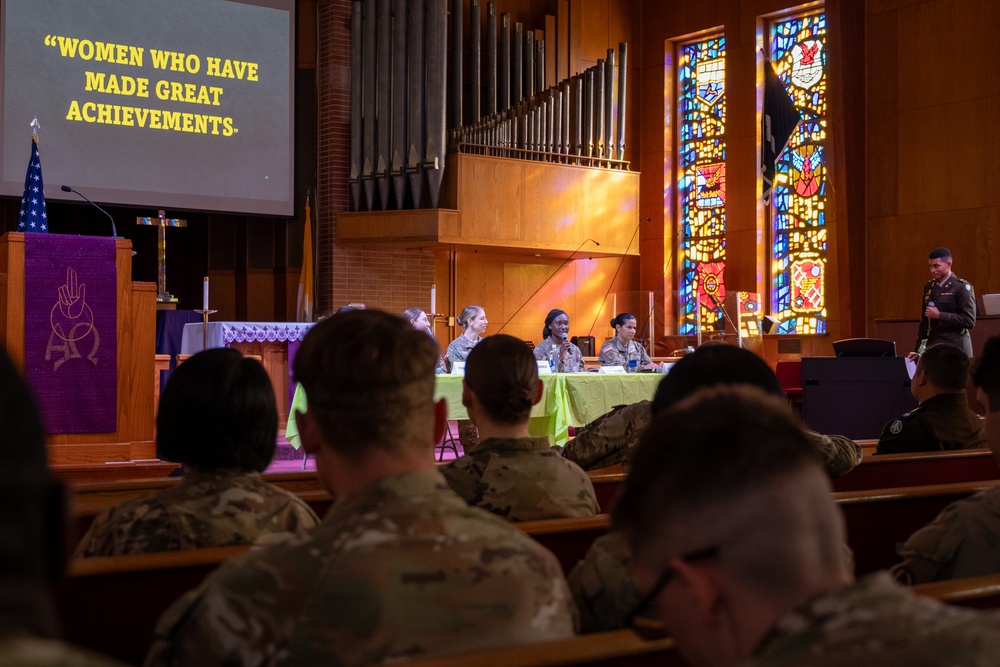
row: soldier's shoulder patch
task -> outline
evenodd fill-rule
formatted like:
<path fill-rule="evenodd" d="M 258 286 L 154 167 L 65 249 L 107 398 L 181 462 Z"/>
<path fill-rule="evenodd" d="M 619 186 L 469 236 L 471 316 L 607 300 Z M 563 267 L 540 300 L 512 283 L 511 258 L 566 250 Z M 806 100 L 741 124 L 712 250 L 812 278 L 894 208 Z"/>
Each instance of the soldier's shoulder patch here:
<path fill-rule="evenodd" d="M 901 419 L 895 419 L 890 426 L 890 432 L 895 435 L 899 434 L 903 428 L 903 424 Z"/>

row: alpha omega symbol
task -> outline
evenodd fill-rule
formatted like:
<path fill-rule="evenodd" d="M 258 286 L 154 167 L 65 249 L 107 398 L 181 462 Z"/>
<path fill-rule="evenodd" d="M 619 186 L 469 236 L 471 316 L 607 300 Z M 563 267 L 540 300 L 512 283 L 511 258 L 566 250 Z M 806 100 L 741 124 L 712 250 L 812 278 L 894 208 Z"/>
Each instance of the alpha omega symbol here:
<path fill-rule="evenodd" d="M 58 297 L 50 312 L 50 322 L 51 330 L 45 354 L 45 361 L 53 361 L 53 372 L 70 359 L 84 358 L 79 349 L 87 350 L 86 359 L 96 366 L 98 362 L 97 352 L 100 346 L 100 335 L 94 324 L 94 314 L 85 299 L 86 285 L 79 282 L 76 271 L 71 267 L 67 267 L 66 283 L 58 288 Z"/>

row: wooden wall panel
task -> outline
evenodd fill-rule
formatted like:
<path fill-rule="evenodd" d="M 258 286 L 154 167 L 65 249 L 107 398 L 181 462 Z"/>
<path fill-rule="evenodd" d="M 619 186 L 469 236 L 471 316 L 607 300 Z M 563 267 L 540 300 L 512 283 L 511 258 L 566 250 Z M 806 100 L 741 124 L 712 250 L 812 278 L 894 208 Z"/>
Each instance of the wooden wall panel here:
<path fill-rule="evenodd" d="M 209 270 L 210 284 L 210 308 L 218 311 L 210 316 L 212 321 L 231 321 L 236 320 L 236 281 L 235 272 L 231 270 Z"/>
<path fill-rule="evenodd" d="M 553 307 L 567 311 L 571 321 L 570 335 L 594 335 L 600 343 L 609 335 L 608 323 L 613 317 L 613 295 L 619 293 L 619 309 L 641 307 L 646 297 L 637 294 L 634 290 L 638 275 L 638 262 L 636 257 L 579 259 L 567 262 L 553 258 L 535 258 L 516 255 L 459 252 L 455 258 L 458 278 L 454 311 L 445 315 L 457 316 L 468 303 L 485 307 L 489 322 L 488 333 L 504 333 L 538 343 L 545 316 Z M 442 321 L 435 331 L 443 346 L 462 332 L 457 328 L 447 328 Z M 635 313 L 642 318 L 640 328 L 646 325 L 641 311 Z M 447 262 L 447 257 L 439 255 L 439 261 Z"/>
<path fill-rule="evenodd" d="M 247 321 L 275 321 L 275 313 L 274 272 L 270 269 L 247 269 L 246 274 L 247 296 Z"/>
<path fill-rule="evenodd" d="M 1000 224 L 1000 197 L 996 196 L 1000 171 L 992 157 L 999 145 L 1000 73 L 989 54 L 990 41 L 971 37 L 1000 24 L 1000 7 L 987 0 L 933 0 L 905 5 L 867 0 L 865 57 L 868 74 L 867 201 L 866 227 L 868 250 L 865 266 L 868 331 L 874 331 L 875 319 L 919 317 L 920 286 L 928 279 L 927 253 L 936 246 L 948 246 L 955 256 L 954 272 L 974 284 L 977 294 L 1000 292 L 1000 269 L 995 261 Z"/>
<path fill-rule="evenodd" d="M 461 214 L 461 237 L 447 242 L 501 245 L 554 250 L 576 250 L 588 237 L 600 243 L 599 253 L 638 253 L 634 235 L 638 219 L 638 175 L 630 172 L 547 164 L 470 155 L 455 155 L 450 160 L 456 183 L 455 206 Z"/>

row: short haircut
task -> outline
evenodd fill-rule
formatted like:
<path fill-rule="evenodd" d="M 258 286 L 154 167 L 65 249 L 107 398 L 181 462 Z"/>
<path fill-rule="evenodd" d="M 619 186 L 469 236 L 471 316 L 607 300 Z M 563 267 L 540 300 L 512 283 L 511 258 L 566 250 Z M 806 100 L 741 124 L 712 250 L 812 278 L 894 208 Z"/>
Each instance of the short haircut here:
<path fill-rule="evenodd" d="M 653 414 L 658 414 L 702 388 L 723 384 L 745 384 L 755 386 L 769 394 L 782 397 L 784 392 L 775 374 L 761 358 L 751 352 L 731 345 L 720 344 L 703 346 L 679 360 L 659 384 L 652 403 Z"/>
<path fill-rule="evenodd" d="M 918 370 L 923 369 L 930 380 L 936 387 L 957 392 L 965 390 L 968 380 L 969 360 L 964 351 L 951 345 L 943 344 L 936 344 L 923 352 L 920 356 L 918 363 Z"/>
<path fill-rule="evenodd" d="M 982 390 L 987 397 L 989 411 L 993 412 L 1000 411 L 1000 336 L 993 336 L 986 341 L 981 354 L 977 357 L 972 375 L 973 384 Z"/>
<path fill-rule="evenodd" d="M 466 305 L 461 312 L 457 320 L 457 323 L 464 328 L 468 328 L 469 322 L 480 313 L 484 311 L 483 306 L 473 305 Z"/>
<path fill-rule="evenodd" d="M 491 420 L 505 424 L 517 424 L 528 421 L 538 384 L 537 361 L 528 346 L 523 341 L 508 335 L 498 334 L 484 339 L 471 350 L 466 361 L 465 374 L 465 383 L 476 396 Z"/>
<path fill-rule="evenodd" d="M 657 415 L 635 450 L 633 464 L 613 513 L 614 528 L 625 530 L 636 554 L 692 519 L 691 515 L 715 506 L 730 504 L 766 485 L 801 469 L 814 468 L 822 473 L 809 439 L 793 416 L 787 402 L 749 386 L 718 386 L 702 390 Z M 735 531 L 738 527 L 712 527 L 712 529 Z"/>
<path fill-rule="evenodd" d="M 276 446 L 278 416 L 275 395 L 267 373 L 259 362 L 245 357 L 234 349 L 217 348 L 199 352 L 188 359 L 173 372 L 161 396 L 157 417 L 157 451 L 160 458 L 189 465 L 194 469 L 208 471 L 230 469 L 249 471 L 263 471 L 272 461 Z"/>
<path fill-rule="evenodd" d="M 426 333 L 417 330 L 403 318 L 380 311 L 369 309 L 334 315 L 313 327 L 302 342 L 294 361 L 294 377 L 305 389 L 309 413 L 317 422 L 324 440 L 338 453 L 352 460 L 363 460 L 366 449 L 374 447 L 390 451 L 400 451 L 429 444 L 434 428 L 434 400 L 435 368 L 439 355 L 437 344 Z"/>
<path fill-rule="evenodd" d="M 558 309 L 551 309 L 549 312 L 544 321 L 544 326 L 542 332 L 542 340 L 544 340 L 551 336 L 552 332 L 550 327 L 553 321 L 561 315 L 566 315 L 565 311 Z"/>
<path fill-rule="evenodd" d="M 0 420 L 4 433 L 0 441 L 0 574 L 3 582 L 44 583 L 49 576 L 46 542 L 49 517 L 46 510 L 49 479 L 46 458 L 44 431 L 33 393 L 20 375 L 4 349 L 0 346 Z M 0 606 L 8 611 L 23 603 L 28 608 L 27 600 L 10 599 L 0 585 Z M 34 628 L 41 633 L 45 628 Z"/>
<path fill-rule="evenodd" d="M 952 260 L 952 254 L 950 250 L 946 247 L 938 247 L 931 251 L 929 255 L 929 259 L 939 259 Z"/>
<path fill-rule="evenodd" d="M 402 317 L 408 322 L 411 322 L 419 318 L 420 315 L 425 312 L 420 308 L 414 307 L 406 310 L 402 313 Z"/>
<path fill-rule="evenodd" d="M 610 325 L 612 328 L 616 328 L 620 326 L 624 326 L 625 323 L 630 320 L 636 320 L 635 316 L 629 313 L 620 313 L 610 321 Z"/>

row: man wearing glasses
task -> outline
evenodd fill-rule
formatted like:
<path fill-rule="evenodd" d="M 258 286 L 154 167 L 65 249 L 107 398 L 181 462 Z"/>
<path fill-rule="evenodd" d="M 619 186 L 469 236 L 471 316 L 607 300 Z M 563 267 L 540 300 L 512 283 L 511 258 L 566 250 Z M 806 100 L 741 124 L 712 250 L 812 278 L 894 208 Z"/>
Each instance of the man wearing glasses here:
<path fill-rule="evenodd" d="M 614 528 L 624 530 L 633 552 L 632 570 L 641 599 L 637 610 L 649 604 L 691 667 L 715 665 L 791 665 L 876 664 L 885 667 L 908 665 L 992 665 L 1000 651 L 1000 619 L 973 611 L 954 609 L 929 599 L 917 598 L 882 572 L 854 580 L 846 555 L 843 519 L 832 500 L 829 483 L 805 435 L 783 401 L 750 388 L 729 386 L 706 389 L 657 416 L 636 450 L 632 469 L 613 515 Z"/>

